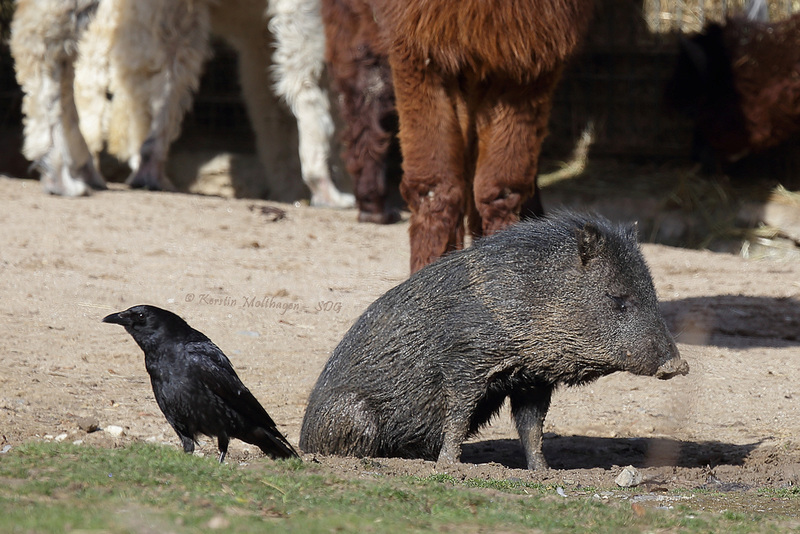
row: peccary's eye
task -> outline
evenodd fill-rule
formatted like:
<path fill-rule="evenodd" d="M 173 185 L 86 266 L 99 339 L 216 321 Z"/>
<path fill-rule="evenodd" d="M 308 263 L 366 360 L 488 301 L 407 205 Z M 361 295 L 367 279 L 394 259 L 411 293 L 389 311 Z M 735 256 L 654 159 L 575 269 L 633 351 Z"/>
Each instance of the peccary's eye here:
<path fill-rule="evenodd" d="M 627 303 L 627 298 L 623 296 L 618 296 L 607 294 L 606 296 L 610 298 L 614 303 L 618 311 L 623 312 L 627 311 L 628 306 Z"/>

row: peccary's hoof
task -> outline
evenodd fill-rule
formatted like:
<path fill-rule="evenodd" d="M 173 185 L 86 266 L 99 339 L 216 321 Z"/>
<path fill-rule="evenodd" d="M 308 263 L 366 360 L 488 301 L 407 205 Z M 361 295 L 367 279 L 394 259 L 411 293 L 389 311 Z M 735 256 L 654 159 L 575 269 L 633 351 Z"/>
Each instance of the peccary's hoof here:
<path fill-rule="evenodd" d="M 445 470 L 460 462 L 460 443 L 458 446 L 449 449 L 446 445 L 441 450 L 436 462 L 436 466 L 437 470 Z M 454 449 L 458 449 L 457 453 Z"/>
<path fill-rule="evenodd" d="M 442 459 L 440 456 L 435 463 L 435 470 L 441 472 L 445 472 L 451 468 L 459 462 L 449 459 Z"/>
<path fill-rule="evenodd" d="M 689 371 L 688 363 L 684 360 L 679 358 L 674 359 L 669 361 L 660 366 L 656 372 L 656 378 L 664 380 L 671 378 L 677 375 L 686 375 Z"/>
<path fill-rule="evenodd" d="M 531 471 L 544 471 L 549 469 L 549 465 L 545 459 L 543 454 L 539 453 L 528 459 L 528 469 Z"/>

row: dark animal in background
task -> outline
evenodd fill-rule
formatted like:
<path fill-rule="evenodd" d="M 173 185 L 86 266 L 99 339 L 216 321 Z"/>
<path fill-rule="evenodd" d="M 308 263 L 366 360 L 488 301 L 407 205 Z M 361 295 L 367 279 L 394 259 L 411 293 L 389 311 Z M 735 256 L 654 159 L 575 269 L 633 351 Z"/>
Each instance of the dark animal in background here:
<path fill-rule="evenodd" d="M 450 250 L 464 247 L 464 217 L 474 238 L 490 234 L 516 221 L 526 200 L 533 214 L 542 214 L 536 182 L 539 154 L 547 129 L 552 96 L 563 66 L 587 28 L 593 5 L 592 0 L 461 0 L 323 0 L 323 16 L 328 34 L 328 55 L 335 89 L 340 92 L 345 123 L 345 162 L 357 181 L 356 192 L 380 192 L 385 170 L 381 165 L 389 136 L 383 124 L 392 110 L 390 91 L 393 85 L 400 125 L 399 135 L 403 161 L 401 192 L 412 213 L 410 228 L 412 273 Z M 362 213 L 378 203 L 361 199 Z M 391 80 L 384 64 L 387 60 L 391 67 Z"/>
<path fill-rule="evenodd" d="M 605 220 L 565 213 L 545 219 L 522 222 L 476 242 L 471 248 L 448 255 L 421 270 L 374 302 L 360 317 L 333 352 L 310 395 L 300 437 L 300 448 L 307 452 L 359 456 L 391 456 L 458 461 L 462 442 L 490 420 L 508 396 L 530 470 L 547 467 L 541 448 L 543 424 L 555 386 L 583 384 L 618 370 L 665 379 L 688 372 L 660 313 L 652 279 L 637 244 L 634 227 L 617 227 Z"/>
<path fill-rule="evenodd" d="M 683 112 L 695 120 L 695 138 L 693 142 L 693 157 L 702 163 L 705 171 L 710 172 L 722 164 L 736 160 L 750 153 L 757 153 L 780 144 L 800 129 L 800 13 L 788 19 L 772 24 L 743 17 L 729 17 L 723 25 L 715 22 L 707 24 L 703 32 L 681 40 L 677 66 L 666 88 L 667 103 L 673 109 Z M 763 17 L 764 10 L 755 5 L 749 8 L 750 17 Z"/>
<path fill-rule="evenodd" d="M 391 72 L 388 61 L 388 49 L 381 37 L 368 0 L 322 0 L 321 6 L 326 38 L 326 60 L 332 90 L 338 95 L 339 109 L 343 122 L 340 138 L 343 146 L 342 160 L 352 178 L 361 222 L 391 223 L 399 220 L 399 214 L 387 207 L 387 159 L 391 142 L 396 133 L 396 113 Z"/>
<path fill-rule="evenodd" d="M 104 317 L 103 322 L 121 324 L 144 351 L 146 368 L 149 375 L 157 404 L 179 437 L 185 452 L 193 453 L 197 435 L 202 434 L 217 438 L 220 452 L 219 463 L 223 463 L 231 437 L 257 446 L 266 454 L 274 458 L 296 458 L 297 453 L 277 428 L 274 422 L 258 401 L 242 383 L 224 353 L 205 335 L 189 326 L 183 319 L 171 312 L 153 306 L 141 305 Z"/>

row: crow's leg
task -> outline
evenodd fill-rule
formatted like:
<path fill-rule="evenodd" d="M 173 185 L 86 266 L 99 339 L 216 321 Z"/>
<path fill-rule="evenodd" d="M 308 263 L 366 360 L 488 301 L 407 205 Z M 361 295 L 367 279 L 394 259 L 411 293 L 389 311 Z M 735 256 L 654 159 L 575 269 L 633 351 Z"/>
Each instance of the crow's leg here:
<path fill-rule="evenodd" d="M 229 442 L 229 438 L 226 436 L 218 436 L 218 446 L 220 453 L 219 459 L 219 463 L 222 464 L 227 453 Z"/>

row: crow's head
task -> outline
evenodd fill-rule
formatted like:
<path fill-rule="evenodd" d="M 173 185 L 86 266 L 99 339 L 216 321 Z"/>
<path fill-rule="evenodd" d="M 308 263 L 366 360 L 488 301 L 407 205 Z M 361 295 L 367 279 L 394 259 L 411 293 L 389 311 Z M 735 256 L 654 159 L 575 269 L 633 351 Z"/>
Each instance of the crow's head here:
<path fill-rule="evenodd" d="M 192 330 L 186 322 L 176 314 L 154 306 L 146 305 L 138 305 L 123 311 L 106 316 L 102 322 L 118 324 L 124 326 L 126 330 L 145 351 L 162 342 L 173 339 L 178 339 Z"/>

